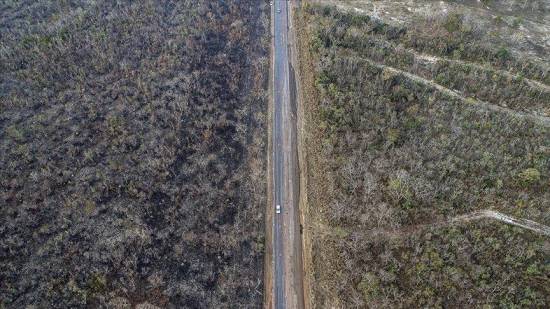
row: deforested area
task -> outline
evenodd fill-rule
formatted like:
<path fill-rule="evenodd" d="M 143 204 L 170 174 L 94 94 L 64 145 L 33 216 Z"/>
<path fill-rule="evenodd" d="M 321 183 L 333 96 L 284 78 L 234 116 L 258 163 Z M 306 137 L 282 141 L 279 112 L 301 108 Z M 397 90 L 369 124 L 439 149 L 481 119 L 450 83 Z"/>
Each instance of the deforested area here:
<path fill-rule="evenodd" d="M 267 94 L 269 59 L 269 3 L 255 0 L 213 1 L 1 1 L 0 10 L 0 308 L 260 308 L 263 298 L 264 212 L 266 201 L 266 148 Z"/>
<path fill-rule="evenodd" d="M 312 245 L 309 267 L 313 306 L 317 308 L 506 307 L 547 307 L 550 303 L 550 228 L 550 70 L 549 47 L 535 31 L 528 31 L 529 23 L 537 23 L 536 29 L 549 29 L 548 15 L 530 14 L 530 9 L 518 10 L 514 17 L 504 6 L 514 1 L 480 1 L 488 5 L 479 5 L 469 1 L 310 1 L 301 7 L 296 17 L 299 33 L 302 90 L 304 94 L 302 138 L 306 153 L 307 201 L 308 224 L 304 227 Z M 541 229 L 509 224 L 502 216 L 538 223 Z M 547 12 L 549 8 L 546 1 L 533 1 Z"/>

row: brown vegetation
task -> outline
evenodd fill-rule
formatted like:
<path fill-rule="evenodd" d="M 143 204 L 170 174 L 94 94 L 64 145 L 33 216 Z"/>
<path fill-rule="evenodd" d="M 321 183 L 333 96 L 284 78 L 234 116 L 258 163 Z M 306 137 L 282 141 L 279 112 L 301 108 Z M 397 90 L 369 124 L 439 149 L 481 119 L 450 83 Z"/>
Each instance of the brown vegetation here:
<path fill-rule="evenodd" d="M 483 33 L 454 33 L 468 28 L 461 16 L 450 15 L 438 24 L 417 22 L 420 26 L 413 29 L 388 24 L 369 16 L 343 12 L 332 7 L 305 5 L 299 18 L 301 35 L 302 83 L 307 99 L 304 103 L 308 180 L 307 192 L 313 245 L 313 294 L 316 307 L 407 307 L 422 306 L 465 307 L 486 305 L 505 306 L 543 306 L 548 304 L 548 239 L 537 234 L 491 221 L 470 222 L 450 227 L 435 226 L 427 231 L 410 229 L 410 234 L 390 239 L 370 237 L 370 231 L 402 229 L 484 209 L 496 209 L 508 214 L 550 224 L 547 210 L 550 205 L 550 127 L 543 116 L 550 103 L 547 90 L 522 80 L 519 75 L 548 84 L 547 67 L 527 58 L 518 58 L 499 47 L 493 48 L 483 43 Z M 441 57 L 437 62 L 422 62 L 419 55 Z"/>

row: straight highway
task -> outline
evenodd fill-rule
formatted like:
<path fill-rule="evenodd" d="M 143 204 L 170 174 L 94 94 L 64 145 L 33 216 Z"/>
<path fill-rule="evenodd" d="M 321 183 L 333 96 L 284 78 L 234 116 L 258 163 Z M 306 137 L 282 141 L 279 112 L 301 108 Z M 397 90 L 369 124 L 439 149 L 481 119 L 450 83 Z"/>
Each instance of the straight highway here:
<path fill-rule="evenodd" d="M 290 63 L 289 48 L 289 20 L 291 15 L 288 0 L 275 0 L 272 6 L 273 36 L 273 74 L 272 78 L 273 86 L 272 162 L 273 184 L 272 188 L 273 233 L 273 304 L 269 306 L 279 309 L 286 308 L 303 308 L 303 294 L 301 248 L 301 236 L 299 230 L 299 218 L 297 198 L 298 194 L 296 134 L 295 129 L 296 111 L 294 78 Z M 281 211 L 277 213 L 276 208 L 279 204 Z"/>

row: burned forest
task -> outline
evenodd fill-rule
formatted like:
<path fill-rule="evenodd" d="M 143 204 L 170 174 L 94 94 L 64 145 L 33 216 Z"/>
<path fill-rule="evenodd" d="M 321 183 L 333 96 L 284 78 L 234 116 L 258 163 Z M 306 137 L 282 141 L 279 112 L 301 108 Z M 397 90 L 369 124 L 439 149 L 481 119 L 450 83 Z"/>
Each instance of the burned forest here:
<path fill-rule="evenodd" d="M 0 4 L 0 252 L 0 308 L 217 308 L 260 307 L 263 299 L 264 213 L 266 200 L 267 94 L 269 59 L 269 4 L 253 0 L 231 1 L 5 1 Z"/>

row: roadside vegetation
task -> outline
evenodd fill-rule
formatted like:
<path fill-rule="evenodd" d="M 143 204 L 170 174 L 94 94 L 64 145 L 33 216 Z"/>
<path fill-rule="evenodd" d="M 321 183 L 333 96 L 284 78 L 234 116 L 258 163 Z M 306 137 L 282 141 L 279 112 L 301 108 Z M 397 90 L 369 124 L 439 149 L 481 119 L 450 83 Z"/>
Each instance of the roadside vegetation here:
<path fill-rule="evenodd" d="M 0 239 L 0 308 L 133 308 L 137 305 L 182 308 L 215 308 L 260 307 L 263 300 L 264 209 L 266 202 L 266 146 L 267 78 L 269 63 L 269 4 L 253 0 L 238 1 L 137 1 L 5 1 L 0 4 Z"/>
<path fill-rule="evenodd" d="M 394 25 L 368 15 L 348 12 L 326 5 L 304 5 L 296 21 L 300 28 L 302 86 L 305 92 L 304 121 L 308 177 L 308 210 L 310 221 L 307 227 L 312 243 L 312 286 L 314 307 L 421 307 L 521 306 L 544 307 L 550 302 L 549 238 L 543 235 L 487 219 L 441 225 L 433 224 L 476 211 L 488 209 L 549 225 L 550 189 L 550 103 L 548 63 L 511 53 L 504 47 L 487 44 L 486 34 L 471 28 L 467 18 L 454 11 L 439 19 L 418 20 L 415 27 L 404 24 Z"/>

